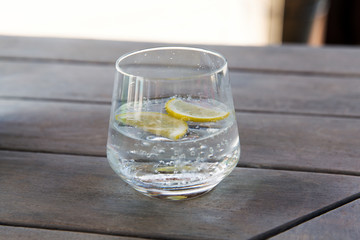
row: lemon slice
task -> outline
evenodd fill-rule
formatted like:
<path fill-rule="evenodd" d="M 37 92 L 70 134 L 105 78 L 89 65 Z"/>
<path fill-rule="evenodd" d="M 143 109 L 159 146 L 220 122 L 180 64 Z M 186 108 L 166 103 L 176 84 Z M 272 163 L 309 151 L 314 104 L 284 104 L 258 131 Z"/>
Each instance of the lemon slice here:
<path fill-rule="evenodd" d="M 116 120 L 124 124 L 136 127 L 148 132 L 168 138 L 174 140 L 176 140 L 182 137 L 186 134 L 188 127 L 187 123 L 185 121 L 174 118 L 166 114 L 154 112 L 126 112 L 128 113 L 119 114 L 115 116 Z"/>
<path fill-rule="evenodd" d="M 202 122 L 207 122 L 212 121 L 212 122 L 224 119 L 229 116 L 230 112 L 228 112 L 207 108 L 197 105 L 183 101 L 175 98 L 170 100 L 165 104 L 165 108 L 169 115 L 174 117 L 185 121 Z"/>
<path fill-rule="evenodd" d="M 183 171 L 187 171 L 187 172 L 191 171 L 195 171 L 196 169 L 195 167 L 187 166 L 168 166 L 166 167 L 160 167 L 156 169 L 159 173 L 174 173 L 176 171 L 178 172 Z"/>

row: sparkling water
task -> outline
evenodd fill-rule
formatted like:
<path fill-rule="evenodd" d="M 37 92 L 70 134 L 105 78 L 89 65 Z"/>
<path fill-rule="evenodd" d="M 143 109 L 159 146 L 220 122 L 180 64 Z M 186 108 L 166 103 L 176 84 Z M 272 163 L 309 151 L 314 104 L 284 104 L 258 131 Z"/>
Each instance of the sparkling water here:
<path fill-rule="evenodd" d="M 231 172 L 238 162 L 240 154 L 240 146 L 236 121 L 233 111 L 228 109 L 225 105 L 213 100 L 199 100 L 187 98 L 183 100 L 210 108 L 225 111 L 230 111 L 230 115 L 225 119 L 214 122 L 187 122 L 189 128 L 185 136 L 177 140 L 173 140 L 146 132 L 137 127 L 124 125 L 115 120 L 115 116 L 111 117 L 107 153 L 110 164 L 114 171 L 124 180 L 138 190 L 150 196 L 158 197 L 167 196 L 167 198 L 176 197 L 180 199 L 189 196 L 195 196 L 209 191 Z M 166 113 L 164 106 L 170 98 L 131 103 L 122 104 L 116 111 L 114 115 L 126 112 L 133 111 L 159 112 Z"/>

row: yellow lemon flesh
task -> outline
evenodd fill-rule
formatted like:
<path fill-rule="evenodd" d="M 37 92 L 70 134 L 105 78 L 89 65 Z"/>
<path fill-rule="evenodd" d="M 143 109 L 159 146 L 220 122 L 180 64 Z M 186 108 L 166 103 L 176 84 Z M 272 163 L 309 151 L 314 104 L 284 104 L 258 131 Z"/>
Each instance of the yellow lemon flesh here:
<path fill-rule="evenodd" d="M 175 98 L 170 100 L 165 104 L 165 108 L 169 115 L 174 117 L 185 121 L 202 122 L 213 122 L 224 119 L 229 116 L 230 112 L 221 111 L 208 108 L 197 105 L 183 101 Z"/>
<path fill-rule="evenodd" d="M 186 122 L 170 116 L 166 114 L 154 112 L 128 112 L 126 113 L 119 114 L 115 116 L 116 120 L 124 124 L 139 128 L 150 133 L 168 138 L 173 140 L 177 140 L 185 135 L 188 129 L 188 126 Z"/>

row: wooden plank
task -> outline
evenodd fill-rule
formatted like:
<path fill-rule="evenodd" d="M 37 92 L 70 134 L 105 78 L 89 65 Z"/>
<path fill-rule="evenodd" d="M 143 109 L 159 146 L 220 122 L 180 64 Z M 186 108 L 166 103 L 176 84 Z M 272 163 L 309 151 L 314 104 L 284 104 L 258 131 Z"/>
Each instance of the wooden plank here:
<path fill-rule="evenodd" d="M 242 154 L 240 162 L 240 166 L 269 167 L 303 170 L 337 172 L 360 175 L 360 164 L 358 160 L 360 155 L 360 138 L 359 119 L 329 118 L 302 116 L 292 116 L 269 114 L 237 113 L 237 118 L 242 149 Z M 98 105 L 35 101 L 24 101 L 2 100 L 0 104 L 0 149 L 34 151 L 105 156 L 105 151 L 107 136 L 110 105 Z"/>
<path fill-rule="evenodd" d="M 234 71 L 230 73 L 236 110 L 240 110 L 306 114 L 316 114 L 360 117 L 360 89 L 359 78 L 348 78 L 303 76 L 271 74 L 256 74 L 242 73 Z M 114 66 L 105 66 L 82 64 L 47 63 L 19 62 L 4 61 L 0 63 L 0 86 L 0 98 L 27 98 L 98 102 L 110 103 L 114 77 Z"/>
<path fill-rule="evenodd" d="M 78 231 L 92 231 L 98 233 L 166 239 L 246 239 L 274 228 L 359 192 L 360 178 L 349 176 L 253 169 L 236 168 L 215 190 L 204 196 L 190 201 L 174 202 L 151 199 L 136 192 L 113 173 L 105 158 L 35 153 L 0 151 L 0 222 L 25 226 L 27 225 Z"/>
<path fill-rule="evenodd" d="M 0 61 L 0 69 L 1 73 L 0 80 L 0 97 L 36 98 L 41 99 L 49 99 L 72 100 L 87 101 L 110 102 L 114 80 L 115 70 L 115 66 L 109 66 L 82 64 L 72 64 L 35 62 L 18 62 Z"/>
<path fill-rule="evenodd" d="M 59 152 L 64 153 L 100 155 L 105 155 L 108 126 L 110 111 L 110 106 L 106 105 L 76 104 L 66 103 L 26 101 L 6 101 L 0 101 L 0 148 L 34 151 Z"/>
<path fill-rule="evenodd" d="M 276 236 L 270 239 L 277 240 L 285 239 L 304 240 L 309 240 L 314 239 L 318 240 L 339 239 L 360 239 L 360 200 L 357 200 L 325 214 L 318 217 L 302 224 L 296 227 Z"/>
<path fill-rule="evenodd" d="M 284 168 L 289 169 L 334 172 L 339 172 L 359 175 L 360 171 L 360 161 L 358 160 L 360 155 L 360 139 L 356 136 L 360 136 L 359 119 L 344 119 L 301 116 L 267 115 L 265 114 L 237 114 L 237 118 L 242 149 L 242 154 L 240 163 L 246 166 L 259 167 Z"/>
<path fill-rule="evenodd" d="M 250 74 L 234 72 L 230 75 L 231 79 L 235 108 L 239 110 L 260 111 L 271 112 L 305 114 L 315 114 L 345 116 L 360 116 L 360 84 L 359 79 L 355 78 L 319 77 L 309 76 L 284 75 L 270 74 Z"/>
<path fill-rule="evenodd" d="M 138 238 L 126 237 L 103 235 L 99 234 L 87 233 L 71 232 L 67 231 L 51 230 L 31 228 L 18 227 L 2 226 L 0 224 L 0 239 L 16 239 L 39 240 L 65 240 L 63 239 L 72 240 L 128 240 L 126 239 L 140 240 L 145 238 Z"/>
<path fill-rule="evenodd" d="M 360 70 L 357 65 L 360 61 L 360 49 L 343 47 L 334 47 L 312 48 L 304 46 L 281 46 L 259 47 L 223 46 L 197 45 L 195 44 L 191 46 L 204 48 L 220 52 L 228 59 L 230 68 L 236 68 L 252 70 L 284 71 L 288 71 L 327 74 L 354 75 L 360 75 Z M 113 63 L 120 56 L 128 52 L 146 48 L 162 46 L 170 46 L 169 44 L 157 43 L 129 42 L 94 40 L 49 38 L 44 38 L 0 36 L 0 57 L 55 59 L 62 60 L 100 62 Z M 175 44 L 179 46 L 183 44 Z"/>

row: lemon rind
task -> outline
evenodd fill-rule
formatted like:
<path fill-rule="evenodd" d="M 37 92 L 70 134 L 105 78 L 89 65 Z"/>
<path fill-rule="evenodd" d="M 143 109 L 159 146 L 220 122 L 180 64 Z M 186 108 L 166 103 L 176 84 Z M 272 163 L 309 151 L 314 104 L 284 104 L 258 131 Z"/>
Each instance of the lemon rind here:
<path fill-rule="evenodd" d="M 169 115 L 175 118 L 180 119 L 184 121 L 203 122 L 214 122 L 225 119 L 226 118 L 230 115 L 230 112 L 225 112 L 223 113 L 225 114 L 214 117 L 196 117 L 187 115 L 177 112 L 172 109 L 171 110 L 171 105 L 174 100 L 181 101 L 183 101 L 179 99 L 174 98 L 165 103 L 165 108 L 166 110 Z M 195 105 L 193 105 L 197 107 L 206 109 L 206 108 L 199 106 Z M 188 103 L 186 104 L 190 104 L 192 103 Z"/>

